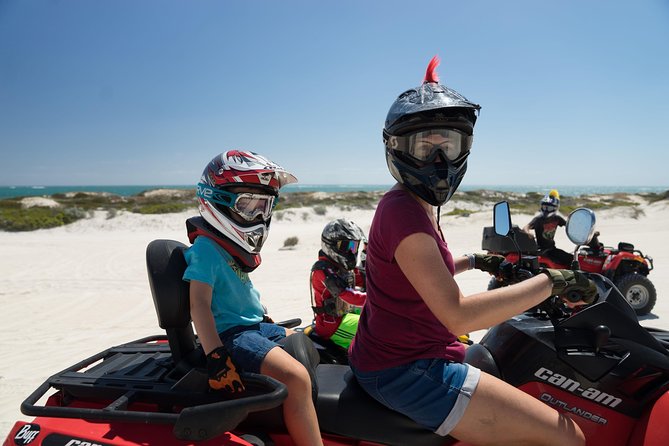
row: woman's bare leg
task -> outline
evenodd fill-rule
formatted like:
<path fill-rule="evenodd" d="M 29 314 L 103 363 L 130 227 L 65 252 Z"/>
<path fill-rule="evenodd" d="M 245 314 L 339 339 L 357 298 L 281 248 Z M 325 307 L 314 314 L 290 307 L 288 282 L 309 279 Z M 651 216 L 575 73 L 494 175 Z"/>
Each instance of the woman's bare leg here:
<path fill-rule="evenodd" d="M 462 419 L 450 433 L 453 437 L 469 443 L 480 445 L 538 445 L 581 446 L 585 445 L 585 437 L 581 430 L 573 420 L 527 394 L 488 374 L 481 372 L 481 378 Z"/>

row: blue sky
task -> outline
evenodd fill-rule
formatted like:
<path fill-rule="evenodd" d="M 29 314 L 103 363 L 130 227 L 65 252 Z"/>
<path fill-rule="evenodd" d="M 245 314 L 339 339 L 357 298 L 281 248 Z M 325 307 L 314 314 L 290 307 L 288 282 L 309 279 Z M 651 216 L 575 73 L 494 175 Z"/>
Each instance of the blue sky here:
<path fill-rule="evenodd" d="M 669 2 L 665 0 L 446 1 L 346 0 L 334 1 L 0 0 L 0 185 L 75 185 L 194 184 L 208 161 L 219 152 L 233 148 L 252 149 L 287 167 L 305 184 L 390 184 L 380 134 L 388 108 L 400 93 L 421 83 L 429 58 L 438 54 L 442 61 L 438 71 L 442 82 L 483 106 L 464 184 L 627 185 L 669 186 L 669 139 L 665 133 L 669 124 Z"/>

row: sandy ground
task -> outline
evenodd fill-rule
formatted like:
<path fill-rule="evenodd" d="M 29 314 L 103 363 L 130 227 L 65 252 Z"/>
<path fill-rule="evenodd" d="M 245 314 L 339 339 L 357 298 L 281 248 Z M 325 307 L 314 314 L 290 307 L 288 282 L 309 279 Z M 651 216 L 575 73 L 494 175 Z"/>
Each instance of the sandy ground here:
<path fill-rule="evenodd" d="M 123 213 L 109 220 L 106 212 L 98 212 L 95 217 L 61 228 L 23 233 L 0 233 L 0 338 L 0 438 L 4 438 L 15 421 L 29 418 L 19 413 L 20 403 L 50 375 L 110 346 L 160 333 L 150 293 L 145 266 L 145 247 L 152 240 L 165 237 L 187 243 L 184 222 L 192 213 L 151 216 Z M 251 276 L 274 320 L 301 317 L 304 325 L 311 321 L 308 276 L 320 245 L 320 233 L 326 222 L 344 216 L 356 221 L 367 233 L 373 214 L 371 210 L 342 212 L 335 208 L 328 208 L 326 215 L 316 215 L 311 208 L 286 211 L 282 217 L 275 216 L 268 241 L 263 249 L 263 265 Z M 640 321 L 643 325 L 669 329 L 669 249 L 669 203 L 665 201 L 640 207 L 644 211 L 639 215 L 630 209 L 621 208 L 597 213 L 597 229 L 601 232 L 600 241 L 613 246 L 619 241 L 628 241 L 655 259 L 655 269 L 650 276 L 657 289 L 658 302 L 652 314 Z M 482 228 L 491 224 L 492 205 L 486 210 L 464 217 L 444 217 L 441 225 L 454 255 L 480 251 Z M 476 270 L 458 276 L 458 281 L 465 295 L 484 290 L 490 277 Z M 568 250 L 572 246 L 561 229 L 557 237 L 558 246 Z M 294 249 L 282 249 L 284 240 L 295 235 L 299 240 Z M 523 227 L 531 217 L 526 215 L 513 215 L 514 222 Z M 474 339 L 481 339 L 481 331 L 473 334 Z M 443 211 L 457 207 L 452 202 Z"/>

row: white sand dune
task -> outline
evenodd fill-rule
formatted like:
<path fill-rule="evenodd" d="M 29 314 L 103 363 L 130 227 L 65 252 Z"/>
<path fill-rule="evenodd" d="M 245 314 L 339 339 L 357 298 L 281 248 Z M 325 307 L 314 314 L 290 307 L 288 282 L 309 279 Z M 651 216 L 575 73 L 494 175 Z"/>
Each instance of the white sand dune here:
<path fill-rule="evenodd" d="M 29 419 L 18 411 L 21 401 L 50 375 L 110 346 L 161 332 L 157 324 L 145 268 L 145 247 L 152 240 L 165 237 L 187 243 L 184 221 L 191 213 L 148 216 L 121 212 L 115 218 L 107 219 L 107 212 L 97 212 L 94 217 L 60 228 L 23 233 L 0 232 L 0 300 L 3 310 L 0 315 L 0 437 L 4 438 L 16 419 Z M 275 217 L 268 242 L 263 249 L 263 264 L 251 277 L 276 321 L 300 316 L 305 324 L 311 320 L 308 279 L 310 269 L 320 245 L 320 234 L 325 222 L 345 215 L 335 207 L 328 207 L 326 215 L 318 215 L 310 208 L 285 211 L 283 217 Z M 623 207 L 598 213 L 597 229 L 601 232 L 600 240 L 611 246 L 626 240 L 654 258 L 656 268 L 650 276 L 658 292 L 658 302 L 652 314 L 641 322 L 645 325 L 669 329 L 669 230 L 669 204 L 666 200 L 650 205 L 641 205 L 642 214 Z M 482 227 L 491 224 L 492 207 L 465 217 L 442 217 L 442 225 L 453 254 L 480 251 Z M 457 277 L 465 295 L 485 289 L 490 276 L 475 270 Z M 367 232 L 373 215 L 371 210 L 346 211 L 345 216 L 355 221 Z M 284 240 L 294 235 L 300 239 L 294 249 L 282 249 Z M 558 233 L 558 246 L 571 250 L 563 230 Z M 521 226 L 529 221 L 530 215 L 514 215 L 514 221 Z M 450 203 L 443 211 L 453 209 L 458 204 Z M 483 332 L 476 332 L 474 337 L 478 340 Z"/>

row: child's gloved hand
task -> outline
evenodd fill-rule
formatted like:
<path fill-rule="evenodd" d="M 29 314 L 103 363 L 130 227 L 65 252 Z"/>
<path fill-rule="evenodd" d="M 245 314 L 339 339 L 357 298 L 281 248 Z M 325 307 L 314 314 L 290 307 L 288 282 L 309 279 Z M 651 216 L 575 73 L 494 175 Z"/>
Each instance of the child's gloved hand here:
<path fill-rule="evenodd" d="M 581 301 L 587 304 L 594 302 L 598 293 L 595 283 L 582 273 L 578 271 L 559 269 L 543 269 L 542 272 L 548 275 L 553 284 L 552 295 L 556 295 L 564 298 L 573 303 Z"/>
<path fill-rule="evenodd" d="M 470 265 L 473 269 L 477 269 L 494 275 L 498 272 L 500 264 L 505 261 L 504 257 L 500 255 L 490 254 L 469 254 L 468 256 L 470 260 Z M 472 264 L 472 257 L 473 259 L 473 266 Z"/>
<path fill-rule="evenodd" d="M 206 356 L 209 381 L 208 382 L 210 387 L 215 390 L 224 390 L 230 393 L 243 392 L 245 388 L 237 371 L 236 368 L 224 347 L 218 347 L 211 352 Z"/>

